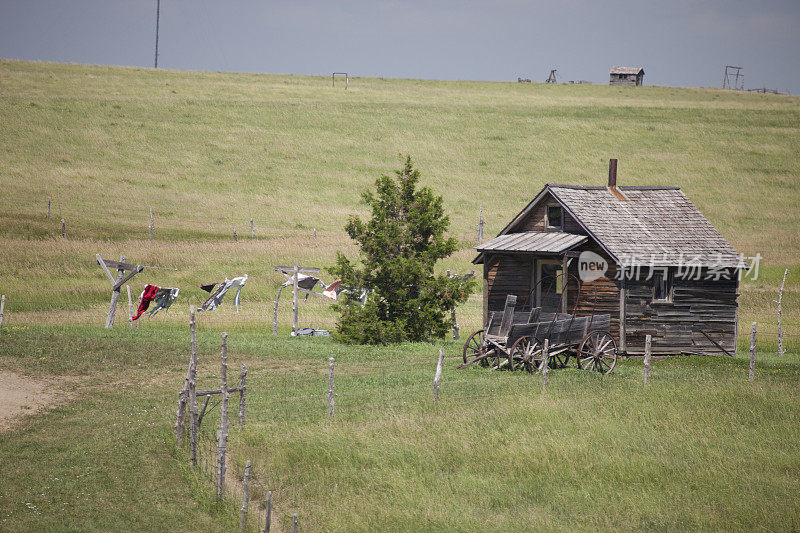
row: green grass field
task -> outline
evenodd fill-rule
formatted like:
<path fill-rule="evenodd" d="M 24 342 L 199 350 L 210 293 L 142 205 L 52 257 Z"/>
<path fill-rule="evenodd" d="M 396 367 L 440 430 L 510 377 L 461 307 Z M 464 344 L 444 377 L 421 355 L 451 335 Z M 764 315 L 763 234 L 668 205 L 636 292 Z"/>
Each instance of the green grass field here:
<path fill-rule="evenodd" d="M 231 477 L 241 476 L 245 460 L 253 460 L 252 531 L 265 490 L 274 491 L 276 528 L 288 531 L 290 514 L 299 513 L 302 530 L 777 530 L 800 530 L 800 441 L 798 395 L 800 380 L 800 98 L 700 89 L 354 79 L 346 92 L 322 77 L 230 74 L 84 66 L 0 60 L 0 292 L 7 295 L 5 322 L 0 330 L 0 369 L 52 383 L 61 398 L 51 410 L 26 417 L 0 436 L 0 530 L 219 530 L 239 527 L 236 498 L 216 503 L 208 480 L 188 466 L 186 449 L 174 449 L 171 424 L 188 357 L 187 305 L 202 302 L 201 284 L 249 273 L 238 316 L 229 303 L 199 318 L 201 387 L 218 385 L 219 332 L 229 331 L 231 376 L 244 361 L 249 367 L 248 425 L 230 429 Z M 454 341 L 372 348 L 342 346 L 327 339 L 289 338 L 289 299 L 282 301 L 279 336 L 271 336 L 272 301 L 283 276 L 272 271 L 275 264 L 330 265 L 337 250 L 356 255 L 342 228 L 349 214 L 366 214 L 359 195 L 379 176 L 400 167 L 399 153 L 413 155 L 427 184 L 441 194 L 462 248 L 440 267 L 469 272 L 479 207 L 487 220 L 486 236 L 495 235 L 547 182 L 604 184 L 608 157 L 620 158 L 620 185 L 678 184 L 740 253 L 763 255 L 759 279 L 742 283 L 738 358 L 677 357 L 655 361 L 651 387 L 641 386 L 641 361 L 623 361 L 613 375 L 602 378 L 572 368 L 552 372 L 544 394 L 537 376 L 480 369 L 454 370 L 461 347 Z M 93 259 L 95 255 L 178 270 L 147 269 L 129 284 L 135 296 L 146 283 L 181 287 L 181 296 L 170 311 L 128 330 L 124 295 L 114 331 L 103 330 L 109 295 L 108 282 Z M 783 301 L 788 354 L 777 357 L 775 299 L 784 268 L 790 269 Z M 301 325 L 334 328 L 336 318 L 327 304 L 311 301 L 301 304 Z M 759 321 L 759 363 L 754 384 L 747 381 L 746 338 L 751 321 Z M 464 338 L 480 321 L 480 297 L 475 294 L 458 312 Z M 336 358 L 336 420 L 326 417 L 327 357 Z M 440 404 L 432 404 L 431 384 L 439 345 L 447 354 Z M 217 407 L 203 424 L 203 439 L 209 439 L 220 417 Z M 155 215 L 154 242 L 148 242 L 149 208 Z M 60 239 L 62 217 L 67 221 L 68 240 Z"/>

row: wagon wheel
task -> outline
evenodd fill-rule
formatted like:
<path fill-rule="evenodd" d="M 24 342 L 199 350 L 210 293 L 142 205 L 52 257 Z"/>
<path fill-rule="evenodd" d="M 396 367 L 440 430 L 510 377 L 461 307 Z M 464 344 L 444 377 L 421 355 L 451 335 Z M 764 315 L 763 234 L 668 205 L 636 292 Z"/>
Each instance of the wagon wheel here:
<path fill-rule="evenodd" d="M 613 369 L 617 360 L 617 348 L 616 343 L 610 333 L 603 331 L 593 331 L 585 336 L 580 345 L 577 355 L 578 367 L 582 369 L 594 370 L 600 372 L 605 375 L 610 373 Z"/>
<path fill-rule="evenodd" d="M 485 338 L 484 336 L 485 330 L 481 329 L 476 331 L 468 337 L 463 349 L 463 362 L 467 363 L 485 354 L 486 353 Z M 479 363 L 483 366 L 487 365 L 486 358 Z"/>
<path fill-rule="evenodd" d="M 519 367 L 520 363 L 528 372 L 533 372 L 537 371 L 541 365 L 542 356 L 541 355 L 541 347 L 538 341 L 534 338 L 530 336 L 522 336 L 513 344 L 509 353 L 509 363 L 512 370 Z"/>
<path fill-rule="evenodd" d="M 566 350 L 554 355 L 550 355 L 548 358 L 548 367 L 551 369 L 562 369 L 566 367 L 570 355 L 568 351 Z"/>

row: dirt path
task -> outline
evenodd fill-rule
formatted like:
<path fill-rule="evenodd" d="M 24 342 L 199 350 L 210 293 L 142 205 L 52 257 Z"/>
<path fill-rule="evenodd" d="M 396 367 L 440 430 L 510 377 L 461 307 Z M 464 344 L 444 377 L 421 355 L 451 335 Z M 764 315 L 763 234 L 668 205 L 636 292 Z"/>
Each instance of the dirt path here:
<path fill-rule="evenodd" d="M 40 409 L 55 403 L 57 396 L 50 383 L 23 376 L 4 370 L 0 370 L 0 432 L 4 432 L 12 428 L 17 420 L 23 416 L 36 413 Z"/>

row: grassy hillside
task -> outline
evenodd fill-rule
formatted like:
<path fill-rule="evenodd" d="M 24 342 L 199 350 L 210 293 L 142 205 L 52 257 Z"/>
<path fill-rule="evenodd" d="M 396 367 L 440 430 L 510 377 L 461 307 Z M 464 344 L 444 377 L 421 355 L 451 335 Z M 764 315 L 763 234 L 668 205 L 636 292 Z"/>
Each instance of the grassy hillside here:
<path fill-rule="evenodd" d="M 298 511 L 303 530 L 754 529 L 799 529 L 800 311 L 800 98 L 699 89 L 353 79 L 347 92 L 324 77 L 229 74 L 0 61 L 0 292 L 7 295 L 6 316 L 0 332 L 0 369 L 49 380 L 65 393 L 60 406 L 0 435 L 0 530 L 226 530 L 236 527 L 236 502 L 214 503 L 207 481 L 186 467 L 186 453 L 171 446 L 170 427 L 188 356 L 186 305 L 207 297 L 198 285 L 249 273 L 238 316 L 229 302 L 198 318 L 202 386 L 217 386 L 220 330 L 230 332 L 231 363 L 250 367 L 248 427 L 231 429 L 231 473 L 240 477 L 245 458 L 254 460 L 255 499 L 273 489 L 279 532 Z M 422 182 L 442 194 L 462 249 L 440 267 L 471 271 L 477 216 L 482 206 L 489 237 L 501 229 L 547 182 L 604 184 L 609 157 L 620 158 L 619 184 L 678 184 L 740 253 L 764 255 L 759 279 L 742 283 L 739 348 L 745 348 L 750 321 L 760 321 L 757 382 L 748 385 L 745 359 L 682 357 L 656 361 L 652 386 L 642 389 L 640 361 L 624 361 L 612 376 L 602 378 L 572 369 L 554 371 L 546 394 L 536 377 L 474 369 L 455 371 L 460 344 L 445 339 L 446 364 L 439 406 L 429 400 L 437 345 L 415 344 L 378 348 L 351 348 L 323 339 L 288 338 L 288 301 L 281 304 L 280 336 L 270 336 L 272 301 L 283 276 L 272 271 L 277 264 L 330 265 L 337 251 L 356 254 L 342 228 L 349 214 L 365 214 L 358 197 L 377 177 L 398 167 L 398 154 L 411 153 L 422 171 Z M 146 282 L 182 288 L 174 308 L 128 331 L 124 295 L 115 331 L 102 330 L 109 299 L 108 282 L 93 258 L 96 253 L 149 266 L 130 283 L 135 298 Z M 787 356 L 775 357 L 776 288 L 786 267 L 791 269 L 784 298 Z M 336 320 L 327 304 L 311 300 L 301 305 L 301 325 L 332 328 Z M 325 415 L 327 357 L 337 359 L 337 419 L 331 423 Z M 463 335 L 478 327 L 481 297 L 474 295 L 458 312 Z M 220 419 L 216 409 L 202 428 L 207 440 Z M 150 207 L 155 215 L 154 242 L 147 242 Z M 60 237 L 62 217 L 67 221 L 68 240 Z"/>
<path fill-rule="evenodd" d="M 114 258 L 123 253 L 133 262 L 179 268 L 180 272 L 149 270 L 132 284 L 136 293 L 145 282 L 181 286 L 184 301 L 201 301 L 198 284 L 248 272 L 252 279 L 244 298 L 267 311 L 281 277 L 271 272 L 271 265 L 297 261 L 325 266 L 337 250 L 350 250 L 342 227 L 348 215 L 365 211 L 358 198 L 376 177 L 399 166 L 398 153 L 412 153 L 423 172 L 423 182 L 443 194 L 454 233 L 465 246 L 444 268 L 468 271 L 479 207 L 487 220 L 486 236 L 496 233 L 547 182 L 604 184 L 608 157 L 620 158 L 620 184 L 678 184 L 739 252 L 765 255 L 762 283 L 744 288 L 745 319 L 766 313 L 783 266 L 800 265 L 800 157 L 800 98 L 699 89 L 355 79 L 348 90 L 333 89 L 323 77 L 227 74 L 84 66 L 0 60 L 0 184 L 5 192 L 0 199 L 0 284 L 17 311 L 35 313 L 37 320 L 97 321 L 108 298 L 105 279 L 92 261 L 95 253 Z M 796 304 L 800 269 L 792 269 L 790 301 Z M 150 207 L 156 215 L 155 243 L 147 243 Z M 67 219 L 68 243 L 58 240 L 61 218 Z M 249 219 L 253 217 L 257 239 L 249 243 Z M 47 200 L 52 200 L 53 219 L 46 219 Z M 323 308 L 318 321 L 332 325 Z M 232 243 L 234 226 L 243 242 Z M 762 286 L 770 296 L 759 297 Z"/>

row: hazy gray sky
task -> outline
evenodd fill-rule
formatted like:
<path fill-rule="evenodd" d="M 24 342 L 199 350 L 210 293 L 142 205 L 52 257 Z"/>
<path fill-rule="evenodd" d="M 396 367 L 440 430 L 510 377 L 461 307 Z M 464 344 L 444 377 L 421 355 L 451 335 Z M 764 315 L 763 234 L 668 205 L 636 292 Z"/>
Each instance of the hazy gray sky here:
<path fill-rule="evenodd" d="M 557 68 L 560 80 L 586 80 L 607 84 L 609 68 L 614 65 L 644 66 L 647 84 L 682 86 L 721 86 L 725 63 L 744 66 L 745 88 L 765 86 L 800 94 L 800 0 L 700 1 L 595 1 L 583 0 L 541 1 L 501 0 L 489 1 L 353 0 L 341 3 L 322 0 L 161 0 L 159 68 L 310 74 L 350 71 L 351 75 L 442 79 L 515 80 L 519 75 L 543 82 L 551 68 Z M 0 0 L 0 57 L 35 60 L 141 66 L 153 66 L 156 0 Z"/>

